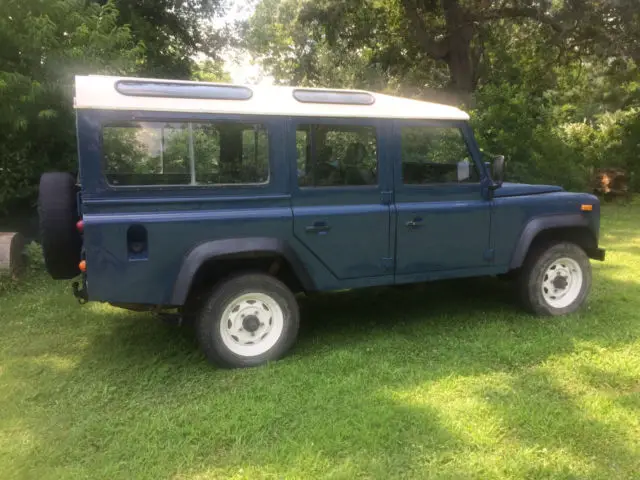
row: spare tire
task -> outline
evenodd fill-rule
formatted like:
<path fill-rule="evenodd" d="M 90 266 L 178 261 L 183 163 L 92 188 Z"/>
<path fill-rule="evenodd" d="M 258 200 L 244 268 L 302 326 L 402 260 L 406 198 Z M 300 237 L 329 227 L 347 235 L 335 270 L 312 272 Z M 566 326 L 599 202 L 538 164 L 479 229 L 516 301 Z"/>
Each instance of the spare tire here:
<path fill-rule="evenodd" d="M 54 279 L 70 279 L 80 274 L 79 265 L 81 257 L 82 238 L 75 225 L 79 219 L 77 205 L 77 191 L 75 178 L 70 173 L 52 172 L 41 175 L 40 181 L 38 205 L 40 234 L 46 270 Z"/>

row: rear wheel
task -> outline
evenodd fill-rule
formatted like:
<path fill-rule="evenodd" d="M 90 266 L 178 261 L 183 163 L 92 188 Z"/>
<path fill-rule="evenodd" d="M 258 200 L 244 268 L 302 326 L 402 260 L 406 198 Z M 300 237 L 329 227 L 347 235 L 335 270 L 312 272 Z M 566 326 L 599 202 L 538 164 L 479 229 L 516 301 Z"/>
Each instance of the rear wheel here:
<path fill-rule="evenodd" d="M 228 368 L 257 366 L 283 357 L 291 348 L 297 337 L 299 325 L 299 314 L 297 302 L 292 292 L 279 280 L 266 274 L 254 273 L 230 278 L 217 286 L 205 302 L 197 318 L 196 331 L 199 343 L 208 359 L 218 366 Z"/>
<path fill-rule="evenodd" d="M 574 312 L 584 304 L 589 293 L 592 281 L 591 265 L 586 254 L 577 244 L 565 242 L 550 245 L 532 252 L 527 259 L 520 273 L 519 283 L 520 295 L 526 307 L 538 315 L 562 315 Z"/>

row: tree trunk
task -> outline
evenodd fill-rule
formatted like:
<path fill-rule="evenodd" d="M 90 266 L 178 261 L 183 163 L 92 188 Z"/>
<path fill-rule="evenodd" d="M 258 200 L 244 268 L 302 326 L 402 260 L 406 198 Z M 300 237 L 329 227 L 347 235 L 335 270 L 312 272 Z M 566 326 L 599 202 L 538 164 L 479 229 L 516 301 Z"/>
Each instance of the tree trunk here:
<path fill-rule="evenodd" d="M 0 272 L 5 271 L 15 278 L 23 271 L 23 253 L 25 242 L 21 234 L 12 232 L 4 233 L 0 232 Z"/>
<path fill-rule="evenodd" d="M 448 65 L 451 78 L 451 87 L 460 98 L 461 102 L 468 105 L 476 86 L 475 76 L 475 66 L 473 61 L 471 44 L 475 33 L 473 24 L 467 20 L 465 13 L 456 0 L 442 0 L 442 5 L 445 15 L 448 50 L 444 58 Z"/>
<path fill-rule="evenodd" d="M 427 55 L 434 59 L 446 62 L 449 69 L 451 99 L 449 103 L 469 105 L 476 86 L 476 74 L 477 66 L 480 56 L 473 53 L 472 44 L 476 31 L 473 20 L 469 13 L 460 6 L 459 0 L 440 0 L 440 5 L 444 13 L 445 21 L 444 38 L 438 38 L 431 30 L 425 21 L 425 14 L 430 13 L 435 14 L 439 7 L 434 3 L 420 2 L 416 0 L 403 0 L 403 4 L 407 18 L 419 43 Z"/>
<path fill-rule="evenodd" d="M 451 88 L 463 104 L 468 105 L 475 89 L 474 72 L 472 63 L 470 57 L 470 50 L 469 45 L 455 40 L 449 54 L 446 60 L 449 68 L 451 79 Z"/>
<path fill-rule="evenodd" d="M 243 133 L 241 127 L 237 127 L 230 125 L 226 125 L 222 128 L 220 128 L 220 163 L 231 168 L 234 168 L 240 165 L 242 161 Z"/>

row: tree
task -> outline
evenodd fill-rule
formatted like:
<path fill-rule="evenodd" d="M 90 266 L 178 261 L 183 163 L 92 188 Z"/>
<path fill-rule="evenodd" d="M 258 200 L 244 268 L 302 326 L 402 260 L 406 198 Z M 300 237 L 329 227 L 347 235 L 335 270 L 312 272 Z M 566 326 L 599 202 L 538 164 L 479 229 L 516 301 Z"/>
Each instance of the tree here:
<path fill-rule="evenodd" d="M 208 58 L 193 65 L 191 73 L 191 78 L 194 80 L 206 82 L 220 82 L 231 83 L 231 77 L 229 73 L 224 70 L 224 64 L 219 61 L 214 61 Z"/>
<path fill-rule="evenodd" d="M 245 43 L 258 62 L 281 83 L 367 88 L 446 103 L 467 103 L 481 146 L 488 152 L 507 155 L 511 180 L 558 183 L 574 189 L 586 189 L 594 167 L 622 166 L 640 178 L 639 119 L 640 99 L 638 60 L 640 13 L 637 0 L 599 1 L 499 0 L 262 0 L 246 26 Z"/>
<path fill-rule="evenodd" d="M 257 46 L 259 39 L 266 43 L 257 49 L 259 56 L 281 66 L 293 56 L 302 59 L 312 57 L 326 47 L 333 51 L 357 53 L 363 61 L 392 75 L 409 72 L 418 65 L 433 71 L 429 84 L 436 86 L 447 86 L 463 100 L 468 101 L 482 79 L 486 49 L 486 40 L 493 30 L 509 28 L 514 24 L 536 29 L 550 48 L 560 48 L 569 56 L 588 55 L 637 57 L 640 36 L 638 6 L 637 0 L 622 0 L 615 2 L 604 0 L 568 0 L 560 2 L 549 0 L 390 0 L 319 0 L 315 1 L 263 0 L 250 23 L 250 30 L 255 32 L 252 46 Z M 312 74 L 318 62 L 310 62 L 307 72 Z M 271 26 L 269 17 L 274 11 L 277 19 Z"/>
<path fill-rule="evenodd" d="M 134 72 L 144 52 L 143 46 L 133 41 L 129 27 L 118 26 L 118 13 L 112 2 L 101 6 L 86 3 L 82 0 L 53 0 L 46 2 L 35 0 L 0 0 L 0 10 L 4 13 L 0 18 L 0 212 L 27 200 L 33 199 L 40 173 L 47 170 L 75 170 L 75 135 L 73 109 L 73 75 L 92 73 L 124 74 Z"/>
<path fill-rule="evenodd" d="M 194 65 L 194 57 L 200 53 L 211 59 L 217 59 L 221 49 L 227 45 L 228 35 L 224 28 L 217 29 L 211 24 L 214 17 L 224 12 L 227 0 L 110 0 L 119 12 L 118 25 L 129 26 L 134 41 L 146 46 L 146 54 L 138 70 L 143 75 L 150 76 L 189 79 Z M 108 4 L 108 0 L 95 0 L 102 5 Z"/>
<path fill-rule="evenodd" d="M 77 167 L 73 97 L 73 76 L 77 74 L 143 75 L 208 80 L 226 79 L 220 60 L 213 58 L 217 48 L 224 44 L 221 30 L 207 27 L 215 13 L 221 11 L 223 0 L 109 0 L 90 1 L 82 0 L 0 0 L 0 97 L 0 215 L 15 206 L 23 206 L 34 200 L 39 175 L 46 170 L 76 171 Z"/>
<path fill-rule="evenodd" d="M 546 29 L 546 44 L 557 45 L 572 53 L 586 55 L 595 52 L 608 56 L 637 55 L 638 35 L 636 29 L 638 17 L 636 0 L 613 2 L 606 0 L 595 0 L 555 2 L 551 0 L 506 0 L 495 2 L 480 0 L 471 1 L 457 0 L 400 0 L 406 16 L 410 32 L 420 49 L 433 59 L 444 61 L 448 65 L 452 88 L 466 95 L 475 91 L 482 71 L 481 63 L 484 55 L 484 37 L 490 29 L 503 27 L 505 22 L 538 24 Z"/>
<path fill-rule="evenodd" d="M 361 31 L 358 37 L 357 48 L 351 48 L 352 44 L 346 36 L 341 37 L 333 31 L 334 26 L 341 27 L 339 18 L 348 2 L 329 5 L 321 4 L 315 7 L 310 2 L 298 0 L 262 0 L 256 7 L 254 15 L 246 22 L 240 35 L 243 45 L 264 68 L 280 82 L 312 86 L 382 86 L 388 84 L 389 76 L 379 68 L 376 58 L 379 52 L 375 45 L 367 44 L 365 40 L 367 31 L 380 30 L 375 28 L 376 17 L 385 20 L 385 16 L 376 16 L 376 12 L 364 8 L 352 11 L 350 29 Z M 378 36 L 375 41 L 382 43 Z M 360 15 L 359 23 L 355 23 Z"/>

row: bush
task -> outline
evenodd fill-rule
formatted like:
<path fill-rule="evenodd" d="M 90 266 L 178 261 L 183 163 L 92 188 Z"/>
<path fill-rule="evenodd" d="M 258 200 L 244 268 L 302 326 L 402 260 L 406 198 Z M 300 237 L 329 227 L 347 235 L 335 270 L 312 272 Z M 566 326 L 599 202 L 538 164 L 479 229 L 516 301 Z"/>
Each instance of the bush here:
<path fill-rule="evenodd" d="M 549 183 L 558 184 L 570 190 L 583 190 L 588 185 L 588 172 L 577 151 L 565 142 L 554 125 L 552 110 L 544 98 L 534 96 L 514 85 L 487 85 L 480 90 L 477 97 L 477 106 L 472 112 L 472 120 L 481 148 L 494 155 L 503 154 L 508 162 L 507 177 L 509 181 L 532 183 Z"/>
<path fill-rule="evenodd" d="M 27 263 L 27 267 L 30 272 L 41 272 L 45 270 L 45 267 L 43 253 L 41 245 L 35 242 L 31 242 L 25 246 L 25 252 Z"/>
<path fill-rule="evenodd" d="M 75 162 L 75 126 L 73 108 L 73 75 L 87 73 L 121 73 L 135 71 L 136 61 L 142 53 L 142 47 L 134 43 L 129 28 L 118 26 L 118 12 L 110 1 L 102 5 L 81 0 L 51 0 L 46 2 L 36 1 L 8 2 L 0 16 L 0 38 L 3 47 L 0 51 L 0 214 L 34 201 L 40 173 L 50 170 L 71 170 Z"/>
<path fill-rule="evenodd" d="M 472 119 L 480 145 L 487 153 L 504 155 L 508 162 L 507 175 L 510 181 L 533 183 L 549 183 L 561 185 L 568 190 L 588 190 L 596 168 L 622 168 L 629 173 L 634 191 L 640 191 L 640 109 L 631 108 L 602 113 L 580 122 L 571 121 L 563 110 L 555 108 L 544 96 L 534 96 L 517 85 L 485 85 L 477 94 L 477 107 L 472 112 Z"/>

